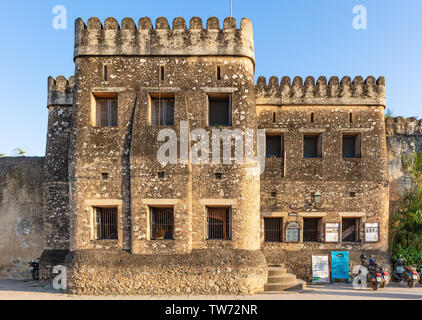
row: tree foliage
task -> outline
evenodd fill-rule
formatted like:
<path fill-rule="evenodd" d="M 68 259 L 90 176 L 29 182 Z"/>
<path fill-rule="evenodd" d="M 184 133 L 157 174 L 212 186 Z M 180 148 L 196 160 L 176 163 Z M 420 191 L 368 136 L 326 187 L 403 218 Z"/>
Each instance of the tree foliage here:
<path fill-rule="evenodd" d="M 402 155 L 403 163 L 403 168 L 410 181 L 407 189 L 400 195 L 400 206 L 398 211 L 392 214 L 390 224 L 390 246 L 391 254 L 394 260 L 401 258 L 408 264 L 422 264 L 422 169 L 422 152 L 418 153 L 414 152 L 406 157 Z"/>

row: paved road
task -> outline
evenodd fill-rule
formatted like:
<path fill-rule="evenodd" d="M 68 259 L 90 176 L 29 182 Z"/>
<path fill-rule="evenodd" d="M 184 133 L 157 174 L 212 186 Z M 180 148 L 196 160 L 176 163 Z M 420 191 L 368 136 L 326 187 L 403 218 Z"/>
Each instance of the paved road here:
<path fill-rule="evenodd" d="M 420 285 L 412 289 L 408 288 L 402 283 L 399 287 L 395 284 L 391 284 L 386 288 L 375 291 L 371 289 L 365 289 L 357 290 L 346 284 L 339 284 L 323 286 L 309 286 L 304 292 L 288 292 L 281 294 L 260 294 L 249 296 L 167 296 L 163 297 L 147 296 L 116 296 L 110 297 L 102 296 L 98 297 L 86 296 L 74 296 L 61 293 L 53 289 L 50 283 L 44 282 L 7 280 L 0 280 L 0 300 L 92 300 L 97 299 L 102 300 L 106 299 L 119 300 L 148 300 L 152 299 L 167 300 L 246 300 L 250 299 L 263 300 L 394 300 L 398 299 L 411 300 L 422 300 L 422 286 Z"/>

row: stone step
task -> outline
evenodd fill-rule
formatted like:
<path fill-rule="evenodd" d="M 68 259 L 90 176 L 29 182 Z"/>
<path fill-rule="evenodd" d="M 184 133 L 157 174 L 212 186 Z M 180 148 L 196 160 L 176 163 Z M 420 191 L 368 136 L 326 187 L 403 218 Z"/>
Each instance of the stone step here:
<path fill-rule="evenodd" d="M 270 267 L 272 268 L 268 268 L 268 276 L 271 277 L 283 276 L 284 275 L 287 273 L 287 269 L 283 267 Z"/>
<path fill-rule="evenodd" d="M 267 282 L 267 284 L 280 284 L 292 282 L 296 281 L 297 277 L 293 274 L 285 273 L 287 274 L 285 274 L 281 276 L 269 276 Z"/>
<path fill-rule="evenodd" d="M 264 287 L 264 294 L 273 293 L 279 293 L 283 291 L 285 291 L 304 290 L 306 287 L 306 282 L 302 280 L 299 279 L 295 280 L 296 281 L 280 284 L 266 284 Z"/>

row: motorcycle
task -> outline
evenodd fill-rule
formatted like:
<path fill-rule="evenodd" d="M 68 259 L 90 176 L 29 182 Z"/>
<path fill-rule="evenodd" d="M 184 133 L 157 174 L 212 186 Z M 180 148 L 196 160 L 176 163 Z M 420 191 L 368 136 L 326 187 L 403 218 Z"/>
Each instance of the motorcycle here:
<path fill-rule="evenodd" d="M 407 284 L 409 288 L 413 288 L 417 285 L 415 284 L 420 281 L 420 277 L 415 267 L 413 267 L 409 266 L 405 268 L 405 281 L 407 281 Z"/>
<path fill-rule="evenodd" d="M 420 278 L 419 283 L 422 284 L 422 264 L 420 267 L 420 272 L 419 276 Z"/>
<path fill-rule="evenodd" d="M 417 282 L 420 281 L 421 277 L 420 276 L 414 267 L 409 267 L 405 265 L 402 259 L 398 259 L 392 276 L 392 280 L 393 282 L 398 284 L 402 281 L 406 282 L 408 287 L 410 288 L 414 288 L 415 287 Z"/>
<path fill-rule="evenodd" d="M 39 262 L 32 260 L 29 263 L 28 269 L 30 270 L 32 274 L 32 278 L 35 280 L 39 280 Z"/>
<path fill-rule="evenodd" d="M 402 281 L 404 280 L 405 269 L 405 265 L 402 259 L 398 259 L 394 268 L 394 270 L 391 279 L 393 282 L 398 284 Z"/>
<path fill-rule="evenodd" d="M 376 261 L 374 256 L 371 256 L 370 263 L 371 268 L 378 273 L 380 273 L 382 278 L 382 282 L 380 285 L 381 288 L 384 288 L 389 284 L 390 280 L 390 276 L 388 272 L 387 271 L 383 271 L 383 269 L 382 267 L 377 265 Z"/>
<path fill-rule="evenodd" d="M 368 269 L 367 281 L 371 284 L 373 290 L 378 290 L 378 288 L 382 288 L 386 286 L 385 280 L 383 275 L 376 263 L 375 259 L 371 258 L 369 262 Z"/>

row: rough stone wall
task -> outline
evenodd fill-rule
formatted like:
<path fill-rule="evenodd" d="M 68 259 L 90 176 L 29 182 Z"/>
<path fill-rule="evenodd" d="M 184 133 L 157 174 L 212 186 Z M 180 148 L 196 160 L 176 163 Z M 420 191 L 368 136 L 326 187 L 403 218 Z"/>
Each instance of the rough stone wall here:
<path fill-rule="evenodd" d="M 0 278 L 25 279 L 31 276 L 27 271 L 28 260 L 39 258 L 43 249 L 43 195 L 42 190 L 44 158 L 35 158 L 20 157 L 16 158 L 4 158 L 0 159 Z"/>
<path fill-rule="evenodd" d="M 67 261 L 70 265 L 68 276 L 68 293 L 98 295 L 102 294 L 111 295 L 121 294 L 132 295 L 178 295 L 183 294 L 202 295 L 229 294 L 242 295 L 255 293 L 263 290 L 263 285 L 267 279 L 267 267 L 265 259 L 261 251 L 241 250 L 193 250 L 191 254 L 151 255 L 135 255 L 119 250 L 83 250 L 79 251 L 73 251 L 67 256 Z"/>
<path fill-rule="evenodd" d="M 267 86 L 265 79 L 259 78 L 256 90 L 259 126 L 268 132 L 282 134 L 284 141 L 284 154 L 281 159 L 266 159 L 266 171 L 261 178 L 261 245 L 269 263 L 283 263 L 289 267 L 290 272 L 297 274 L 307 280 L 310 275 L 310 260 L 312 254 L 334 250 L 349 250 L 355 255 L 368 251 L 386 253 L 388 246 L 388 184 L 387 157 L 384 112 L 385 99 L 383 77 L 376 81 L 372 76 L 365 80 L 360 77 L 355 78 L 353 83 L 349 77 L 344 77 L 340 83 L 336 77 L 330 79 L 329 84 L 323 76 L 316 81 L 309 76 L 304 83 L 298 77 L 291 83 L 289 78 L 284 77 L 279 85 L 277 78 L 272 77 Z M 380 227 L 380 240 L 375 243 L 356 242 L 344 243 L 341 240 L 342 217 L 353 217 L 360 218 L 362 223 L 378 222 Z M 343 159 L 342 154 L 342 133 L 361 133 L 361 158 Z M 278 217 L 283 219 L 283 243 L 264 242 L 264 217 Z M 303 134 L 322 134 L 322 158 L 303 159 Z M 321 218 L 321 242 L 303 242 L 303 219 L 308 217 Z M 339 243 L 325 243 L 324 224 L 335 222 L 340 224 Z M 300 225 L 300 243 L 286 243 L 286 225 L 293 221 Z M 319 190 L 322 195 L 320 204 L 313 204 L 311 195 Z M 349 196 L 351 192 L 355 193 L 354 197 Z"/>
<path fill-rule="evenodd" d="M 180 201 L 175 205 L 176 225 L 176 241 L 170 245 L 171 251 L 188 252 L 192 246 L 192 240 L 190 221 L 191 217 L 185 215 L 191 198 L 199 212 L 204 212 L 206 205 L 199 203 L 200 199 L 235 199 L 238 203 L 237 209 L 245 202 L 244 210 L 250 210 L 252 215 L 258 213 L 259 200 L 243 199 L 239 198 L 240 192 L 245 184 L 258 190 L 259 177 L 248 174 L 248 170 L 235 166 L 224 166 L 223 179 L 220 183 L 215 181 L 214 168 L 194 166 L 191 173 L 187 165 L 168 165 L 163 169 L 157 160 L 157 150 L 162 143 L 156 141 L 158 133 L 162 127 L 149 125 L 149 93 L 160 91 L 165 93 L 173 92 L 175 96 L 175 124 L 173 128 L 180 135 L 180 121 L 189 119 L 189 131 L 199 128 L 209 129 L 206 124 L 205 106 L 209 88 L 233 91 L 233 128 L 253 128 L 255 121 L 253 97 L 253 63 L 247 58 L 209 58 L 201 57 L 179 58 L 85 58 L 76 60 L 78 87 L 87 88 L 76 95 L 78 111 L 76 122 L 78 127 L 78 135 L 75 139 L 75 171 L 76 179 L 74 196 L 75 204 L 79 209 L 78 219 L 82 222 L 91 219 L 85 201 L 91 199 L 121 199 L 122 174 L 121 159 L 124 152 L 123 148 L 131 114 L 136 96 L 137 101 L 133 127 L 133 135 L 130 153 L 131 172 L 133 252 L 144 253 L 160 245 L 160 251 L 164 243 L 149 242 L 149 249 L 145 247 L 147 238 L 147 201 L 154 199 L 168 199 Z M 92 92 L 118 92 L 118 127 L 99 128 L 91 126 L 90 112 Z M 234 210 L 234 247 L 258 249 L 258 241 L 244 238 L 247 231 L 256 228 L 256 224 L 248 221 L 251 215 L 239 214 Z M 81 223 L 75 241 L 76 247 L 93 248 L 98 247 L 102 242 L 92 242 L 92 232 L 89 225 Z M 205 245 L 204 214 L 196 217 L 193 228 L 198 234 L 196 247 Z M 163 84 L 159 82 L 159 65 L 166 65 L 166 78 Z M 105 63 L 108 67 L 109 79 L 106 84 L 102 82 L 102 67 Z M 221 65 L 223 79 L 218 82 L 215 78 L 216 65 Z M 104 182 L 100 180 L 101 172 L 108 172 L 110 178 Z M 159 180 L 156 174 L 161 171 L 165 171 L 165 179 Z M 193 191 L 191 185 L 195 186 Z"/>
<path fill-rule="evenodd" d="M 420 144 L 420 123 L 399 119 L 385 125 L 384 117 L 385 97 L 385 78 L 329 78 L 282 78 L 281 83 L 273 76 L 268 83 L 262 76 L 254 86 L 253 30 L 249 20 L 243 19 L 238 30 L 234 19 L 227 17 L 221 30 L 217 18 L 209 18 L 205 29 L 200 18 L 192 18 L 188 30 L 184 18 L 175 18 L 172 30 L 165 18 L 158 18 L 154 29 L 149 18 L 142 18 L 137 28 L 132 19 L 125 18 L 120 26 L 114 18 L 108 18 L 103 25 L 97 18 L 90 18 L 87 25 L 80 19 L 76 20 L 75 55 L 75 84 L 60 77 L 49 82 L 50 131 L 46 162 L 47 235 L 46 245 L 57 251 L 45 253 L 46 260 L 63 259 L 69 244 L 72 252 L 66 260 L 71 268 L 71 291 L 79 293 L 154 293 L 158 292 L 226 293 L 254 291 L 262 282 L 260 264 L 252 271 L 258 283 L 229 288 L 223 285 L 223 281 L 240 281 L 246 269 L 241 269 L 214 282 L 194 290 L 189 283 L 199 281 L 194 274 L 214 272 L 220 262 L 211 263 L 209 253 L 229 257 L 240 250 L 262 250 L 269 264 L 286 264 L 291 271 L 306 279 L 310 274 L 310 256 L 316 253 L 327 253 L 331 250 L 351 250 L 352 267 L 361 253 L 376 254 L 382 264 L 388 260 L 388 160 L 392 185 L 401 176 L 396 164 L 400 153 Z M 262 129 L 283 135 L 285 153 L 283 159 L 266 159 L 266 171 L 261 177 L 254 166 L 240 165 L 197 165 L 181 163 L 161 167 L 156 158 L 158 148 L 157 135 L 162 126 L 150 126 L 150 95 L 173 95 L 175 100 L 174 127 L 179 144 L 182 129 L 180 121 L 188 121 L 187 134 L 198 128 L 207 128 L 207 93 L 231 93 L 233 98 L 232 129 Z M 321 217 L 322 223 L 341 222 L 342 217 L 360 217 L 362 222 L 379 222 L 381 239 L 376 243 L 325 243 L 323 233 L 321 243 L 264 243 L 263 217 L 283 217 L 283 234 L 286 223 L 294 220 L 303 227 L 303 217 Z M 206 241 L 206 206 L 227 206 L 233 209 L 233 241 Z M 175 216 L 174 241 L 151 241 L 149 206 L 173 206 Z M 118 207 L 118 241 L 95 240 L 93 206 L 114 206 Z M 118 127 L 95 127 L 95 98 L 105 96 L 118 98 Z M 358 159 L 342 159 L 342 132 L 362 134 L 362 157 Z M 302 159 L 303 133 L 321 133 L 323 158 L 319 159 Z M 160 259 L 171 260 L 175 275 L 158 268 L 164 264 Z M 322 192 L 322 203 L 310 206 L 312 192 Z M 165 277 L 180 284 L 180 292 L 165 286 Z M 163 279 L 150 284 L 147 275 L 156 274 L 163 272 Z M 112 267 L 100 263 L 102 255 L 109 256 Z M 138 283 L 124 288 L 118 281 Z M 216 67 L 221 67 L 221 80 L 216 79 Z M 145 269 L 147 259 L 152 259 L 149 273 Z M 151 292 L 140 289 L 139 284 L 147 284 Z M 136 260 L 140 268 L 128 271 Z M 204 269 L 195 266 L 199 261 L 208 267 Z M 215 179 L 215 172 L 222 173 L 222 180 Z M 161 80 L 160 67 L 165 69 L 165 77 Z M 176 277 L 185 271 L 193 276 Z M 106 172 L 109 178 L 102 181 L 101 174 Z M 158 172 L 164 172 L 164 178 L 158 178 Z M 110 287 L 104 282 L 113 279 Z M 131 251 L 131 256 L 120 249 Z M 107 66 L 106 80 L 103 72 Z M 66 152 L 70 148 L 69 159 Z"/>
<path fill-rule="evenodd" d="M 390 214 L 394 212 L 398 207 L 399 195 L 409 187 L 410 179 L 403 173 L 402 160 L 402 155 L 408 156 L 412 151 L 421 152 L 422 150 L 422 120 L 418 120 L 415 118 L 407 118 L 398 117 L 396 118 L 390 118 L 386 119 L 387 146 L 388 150 L 389 183 L 390 197 Z"/>
<path fill-rule="evenodd" d="M 153 52 L 151 57 L 79 57 L 79 50 L 75 51 L 76 74 L 75 79 L 77 88 L 75 96 L 75 118 L 78 134 L 74 136 L 72 148 L 74 160 L 70 167 L 76 179 L 72 201 L 73 210 L 78 212 L 72 248 L 100 248 L 105 242 L 93 239 L 92 226 L 85 222 L 92 220 L 89 204 L 107 201 L 117 202 L 122 199 L 122 208 L 129 197 L 122 198 L 122 187 L 126 183 L 127 177 L 121 161 L 125 154 L 130 154 L 130 204 L 132 215 L 130 219 L 119 212 L 119 240 L 114 246 L 131 249 L 133 253 L 189 253 L 193 248 L 222 247 L 254 250 L 259 248 L 259 201 L 257 197 L 260 178 L 253 174 L 251 169 L 233 166 L 224 169 L 227 174 L 221 182 L 215 182 L 214 169 L 205 171 L 205 167 L 180 164 L 167 166 L 163 169 L 158 163 L 156 157 L 158 148 L 162 143 L 157 143 L 157 134 L 162 127 L 149 125 L 150 106 L 149 97 L 151 93 L 173 94 L 175 98 L 175 131 L 179 133 L 181 120 L 189 121 L 188 132 L 198 128 L 207 128 L 206 117 L 207 92 L 231 92 L 233 101 L 233 128 L 256 128 L 256 116 L 254 110 L 254 63 L 249 55 L 241 53 L 242 47 L 254 48 L 242 40 L 253 31 L 247 28 L 247 19 L 242 23 L 242 27 L 236 31 L 228 28 L 230 19 L 226 20 L 224 29 L 214 28 L 215 19 L 211 19 L 202 33 L 205 38 L 210 37 L 206 43 L 208 56 L 212 54 L 212 34 L 227 37 L 234 31 L 233 41 L 239 41 L 236 55 L 244 55 L 248 57 L 206 57 L 194 50 L 201 46 L 197 43 L 189 54 L 198 56 L 183 57 L 176 53 L 180 45 L 177 36 L 192 37 L 196 31 L 189 30 L 181 34 L 172 29 L 169 41 L 159 45 L 169 47 L 168 57 L 154 57 L 157 53 Z M 233 208 L 233 241 L 228 243 L 213 243 L 205 241 L 205 203 L 199 203 L 201 199 L 224 199 L 236 204 Z M 157 199 L 156 206 L 166 201 L 175 207 L 175 242 L 150 241 L 148 205 L 153 205 Z M 118 126 L 114 128 L 99 128 L 92 125 L 92 94 L 115 93 L 118 97 Z M 96 19 L 89 19 L 87 31 L 82 31 L 79 47 L 89 46 L 91 56 L 92 43 L 87 45 L 96 29 L 105 36 L 110 31 L 111 20 L 106 21 L 104 31 Z M 129 149 L 123 149 L 127 140 L 128 128 L 133 126 L 133 135 Z M 99 181 L 100 172 L 106 172 L 110 175 L 107 181 Z M 108 69 L 108 80 L 104 81 L 102 71 L 105 64 Z M 160 80 L 160 66 L 165 66 L 165 80 Z M 108 44 L 111 50 L 121 50 L 118 43 Z M 221 66 L 221 80 L 216 79 L 216 67 Z M 165 170 L 165 179 L 159 180 L 156 173 Z M 161 34 L 161 20 L 157 20 L 157 35 Z M 122 39 L 126 35 L 122 32 L 113 35 Z M 134 124 L 129 119 L 134 111 Z M 192 19 L 191 28 L 195 25 L 197 19 Z M 192 211 L 199 212 L 193 217 Z M 233 55 L 226 52 L 221 55 Z"/>
<path fill-rule="evenodd" d="M 199 18 L 191 19 L 190 31 L 179 28 L 182 20 L 176 19 L 172 30 L 167 30 L 165 20 L 159 18 L 155 30 L 149 30 L 148 20 L 141 20 L 139 30 L 134 30 L 132 22 L 126 19 L 122 22 L 122 29 L 116 28 L 115 19 L 106 19 L 104 30 L 98 19 L 89 19 L 87 29 L 81 20 L 76 21 L 75 78 L 73 117 L 75 129 L 71 137 L 69 175 L 72 182 L 70 202 L 70 251 L 112 249 L 123 249 L 135 254 L 164 256 L 169 255 L 190 254 L 185 258 L 192 263 L 196 259 L 192 249 L 219 249 L 222 256 L 232 254 L 225 249 L 254 251 L 265 261 L 259 249 L 259 176 L 256 165 L 224 165 L 223 179 L 216 181 L 214 172 L 222 168 L 180 163 L 161 167 L 157 160 L 157 150 L 162 143 L 157 142 L 157 135 L 162 126 L 152 126 L 150 122 L 151 106 L 150 95 L 171 94 L 175 98 L 174 127 L 180 144 L 181 121 L 187 121 L 187 134 L 198 128 L 204 128 L 211 132 L 207 122 L 207 94 L 226 93 L 232 96 L 232 129 L 256 129 L 257 125 L 255 108 L 252 28 L 248 19 L 243 20 L 238 30 L 233 19 L 226 19 L 224 29 L 220 29 L 218 19 L 208 19 L 207 29 L 203 29 Z M 232 241 L 206 241 L 206 207 L 227 205 L 232 208 Z M 172 206 L 174 210 L 174 241 L 151 241 L 149 206 Z M 93 209 L 96 206 L 116 206 L 118 210 L 118 240 L 112 241 L 95 240 Z M 96 97 L 117 96 L 118 104 L 118 127 L 96 127 L 94 118 Z M 69 262 L 76 274 L 85 272 L 77 267 L 78 255 L 70 255 Z M 245 282 L 222 292 L 245 291 Z M 229 276 L 237 281 L 244 277 L 242 269 Z M 137 42 L 127 42 L 133 32 L 138 33 Z M 220 264 L 210 264 L 209 277 Z M 257 284 L 264 285 L 265 277 L 256 277 Z M 257 286 L 249 282 L 249 290 L 254 291 Z M 108 179 L 101 180 L 101 173 L 108 173 Z M 217 79 L 217 65 L 221 71 L 221 79 Z M 162 180 L 157 174 L 163 170 L 165 176 Z M 107 66 L 107 78 L 103 77 L 104 66 Z M 166 72 L 161 80 L 161 66 Z M 140 259 L 124 255 L 123 259 Z M 174 277 L 167 274 L 167 267 L 163 277 Z M 161 287 L 155 282 L 156 291 Z M 143 41 L 151 37 L 147 45 Z"/>
<path fill-rule="evenodd" d="M 48 83 L 48 96 L 47 105 L 49 112 L 46 151 L 45 159 L 43 188 L 44 190 L 44 245 L 45 249 L 41 257 L 40 264 L 40 276 L 43 278 L 50 278 L 53 265 L 64 263 L 64 255 L 69 249 L 69 190 L 68 165 L 70 138 L 72 131 L 72 117 L 71 109 L 73 102 L 73 76 L 67 80 L 64 76 L 60 76 L 55 79 L 49 76 Z"/>

